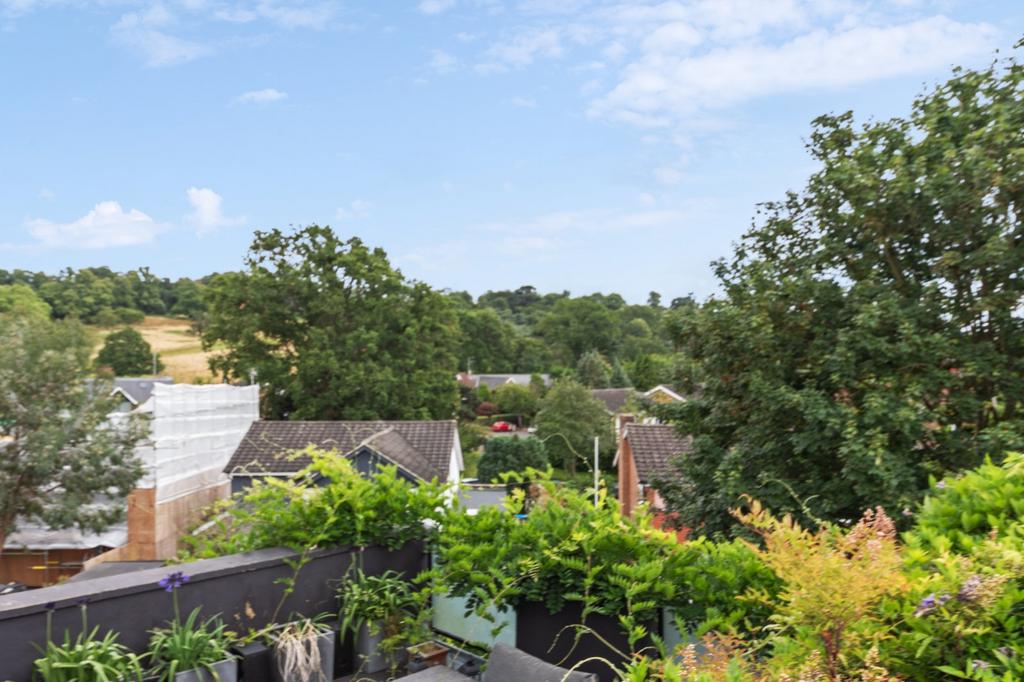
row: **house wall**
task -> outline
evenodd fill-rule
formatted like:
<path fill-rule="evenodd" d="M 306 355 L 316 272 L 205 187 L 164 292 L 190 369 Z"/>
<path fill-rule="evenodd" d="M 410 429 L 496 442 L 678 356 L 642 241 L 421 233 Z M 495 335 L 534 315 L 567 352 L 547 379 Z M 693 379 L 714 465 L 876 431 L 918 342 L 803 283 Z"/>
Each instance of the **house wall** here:
<path fill-rule="evenodd" d="M 99 550 L 83 549 L 59 549 L 57 550 L 22 551 L 5 550 L 0 558 L 0 582 L 16 582 L 35 588 L 55 584 L 78 573 L 89 559 L 99 554 Z"/>
<path fill-rule="evenodd" d="M 635 463 L 628 438 L 623 438 L 620 444 L 618 455 L 618 475 L 619 501 L 623 515 L 631 515 L 639 500 L 639 482 Z"/>

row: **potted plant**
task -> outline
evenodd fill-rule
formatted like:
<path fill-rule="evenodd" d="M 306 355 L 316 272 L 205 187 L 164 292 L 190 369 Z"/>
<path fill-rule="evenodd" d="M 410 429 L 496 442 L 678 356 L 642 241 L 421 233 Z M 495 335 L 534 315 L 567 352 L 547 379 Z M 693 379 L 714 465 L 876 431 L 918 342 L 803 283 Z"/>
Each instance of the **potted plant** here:
<path fill-rule="evenodd" d="M 277 631 L 273 637 L 273 656 L 272 679 L 276 682 L 330 682 L 333 678 L 335 632 L 314 619 L 304 618 L 285 625 Z"/>
<path fill-rule="evenodd" d="M 117 642 L 117 633 L 109 632 L 102 638 L 98 637 L 98 627 L 89 630 L 87 626 L 86 599 L 78 601 L 82 614 L 82 630 L 73 640 L 69 632 L 65 631 L 63 642 L 59 644 L 52 640 L 52 614 L 56 607 L 54 603 L 47 604 L 47 646 L 40 649 L 42 657 L 34 661 L 35 678 L 45 682 L 97 682 L 113 680 L 142 682 L 143 676 L 141 658 Z"/>
<path fill-rule="evenodd" d="M 343 581 L 337 593 L 341 605 L 339 615 L 341 634 L 349 634 L 354 638 L 356 651 L 362 672 L 375 673 L 389 668 L 395 670 L 403 661 L 404 647 L 417 640 L 423 634 L 425 619 L 430 616 L 426 604 L 427 592 L 416 590 L 395 571 L 387 571 L 379 576 L 367 576 L 358 568 L 354 576 Z"/>
<path fill-rule="evenodd" d="M 183 623 L 180 618 L 177 591 L 190 577 L 181 572 L 174 572 L 160 581 L 159 585 L 172 594 L 174 617 L 167 627 L 152 630 L 148 653 L 151 666 L 151 674 L 160 682 L 235 682 L 237 678 L 237 664 L 230 650 L 234 638 L 217 618 L 199 620 L 200 607 L 195 608 Z"/>

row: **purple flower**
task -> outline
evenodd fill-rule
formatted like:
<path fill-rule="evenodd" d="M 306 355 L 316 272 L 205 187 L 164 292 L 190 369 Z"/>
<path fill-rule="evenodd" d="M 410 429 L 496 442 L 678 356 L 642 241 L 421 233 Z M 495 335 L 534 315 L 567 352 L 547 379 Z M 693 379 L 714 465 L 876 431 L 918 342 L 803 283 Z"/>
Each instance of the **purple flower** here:
<path fill-rule="evenodd" d="M 972 668 L 976 670 L 984 670 L 990 668 L 992 665 L 985 661 L 975 659 L 977 660 L 972 661 Z"/>
<path fill-rule="evenodd" d="M 922 599 L 914 613 L 914 617 L 922 617 L 930 613 L 940 606 L 946 603 L 951 598 L 949 594 L 944 593 L 938 596 L 933 593 Z"/>
<path fill-rule="evenodd" d="M 176 589 L 179 588 L 189 581 L 190 577 L 179 570 L 171 573 L 167 576 L 159 581 L 159 586 L 168 592 L 172 592 Z"/>
<path fill-rule="evenodd" d="M 940 481 L 938 482 L 937 482 L 935 487 L 939 490 L 943 490 L 947 487 L 945 481 Z"/>
<path fill-rule="evenodd" d="M 964 602 L 973 602 L 978 596 L 979 589 L 982 587 L 982 578 L 975 574 L 970 576 L 965 580 L 956 596 L 957 600 Z"/>
<path fill-rule="evenodd" d="M 1008 658 L 1014 658 L 1015 652 L 1012 648 L 1005 646 L 999 647 L 996 651 Z"/>

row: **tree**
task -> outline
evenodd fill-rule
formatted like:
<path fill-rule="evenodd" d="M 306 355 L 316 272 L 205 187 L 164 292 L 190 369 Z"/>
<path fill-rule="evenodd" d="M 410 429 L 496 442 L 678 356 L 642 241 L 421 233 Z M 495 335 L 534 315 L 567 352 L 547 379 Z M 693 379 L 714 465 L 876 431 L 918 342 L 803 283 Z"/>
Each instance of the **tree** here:
<path fill-rule="evenodd" d="M 132 416 L 113 424 L 108 420 L 116 401 L 110 397 L 110 385 L 86 379 L 90 345 L 83 329 L 78 323 L 41 320 L 16 320 L 0 317 L 0 502 L 0 545 L 23 522 L 40 522 L 54 529 L 77 527 L 86 531 L 101 532 L 124 516 L 124 500 L 143 473 L 142 463 L 134 456 L 134 448 L 146 433 L 145 424 Z"/>
<path fill-rule="evenodd" d="M 492 393 L 499 413 L 505 415 L 514 415 L 520 418 L 520 426 L 524 420 L 527 424 L 537 412 L 539 405 L 539 399 L 537 395 L 530 387 L 517 384 L 508 383 L 500 386 Z"/>
<path fill-rule="evenodd" d="M 522 472 L 529 468 L 543 470 L 548 467 L 548 456 L 543 442 L 537 438 L 493 437 L 486 441 L 483 455 L 478 464 L 478 478 L 485 483 L 497 480 L 500 474 L 511 471 Z"/>
<path fill-rule="evenodd" d="M 986 456 L 1024 447 L 1024 316 L 1020 315 L 1024 262 L 1024 128 L 1023 67 L 1012 61 L 980 71 L 957 71 L 952 79 L 915 100 L 910 118 L 873 122 L 855 129 L 851 113 L 817 118 L 808 148 L 821 169 L 810 177 L 805 191 L 768 205 L 729 261 L 715 264 L 725 296 L 679 311 L 689 387 L 700 391 L 680 408 L 679 427 L 694 437 L 694 452 L 677 463 L 685 483 L 659 490 L 684 524 L 711 532 L 733 530 L 728 511 L 743 493 L 752 494 L 777 513 L 793 513 L 804 523 L 857 518 L 863 509 L 877 505 L 896 510 L 915 505 L 930 477 L 975 466 Z"/>
<path fill-rule="evenodd" d="M 620 329 L 614 312 L 597 301 L 590 298 L 566 299 L 558 301 L 547 315 L 542 318 L 537 326 L 537 332 L 550 345 L 560 350 L 562 362 L 571 367 L 586 351 L 596 350 L 602 353 L 613 354 L 617 350 L 620 339 Z"/>
<path fill-rule="evenodd" d="M 591 350 L 581 356 L 576 366 L 576 378 L 580 383 L 589 388 L 605 388 L 609 386 L 612 373 L 612 368 L 601 354 L 595 350 Z"/>
<path fill-rule="evenodd" d="M 661 307 L 661 294 L 655 291 L 651 291 L 648 296 L 647 305 L 653 308 L 660 309 Z"/>
<path fill-rule="evenodd" d="M 341 239 L 329 227 L 311 226 L 286 232 L 277 229 L 257 232 L 246 259 L 244 272 L 217 275 L 207 287 L 208 313 L 203 324 L 202 341 L 208 350 L 221 343 L 228 348 L 211 362 L 212 369 L 234 378 L 246 380 L 253 369 L 265 389 L 262 402 L 265 417 L 304 419 L 395 419 L 452 418 L 456 409 L 457 391 L 453 375 L 458 328 L 450 300 L 421 283 L 407 281 L 391 266 L 383 249 L 366 247 L 359 238 Z"/>
<path fill-rule="evenodd" d="M 541 403 L 541 408 L 536 418 L 537 436 L 544 441 L 552 462 L 559 462 L 568 473 L 575 474 L 579 459 L 589 463 L 592 459 L 594 437 L 600 437 L 600 453 L 605 459 L 614 451 L 615 445 L 611 417 L 606 411 L 603 404 L 595 398 L 585 386 L 571 379 L 565 379 L 557 382 L 549 391 Z"/>
<path fill-rule="evenodd" d="M 612 366 L 612 370 L 610 378 L 609 385 L 614 388 L 626 388 L 632 386 L 632 382 L 626 370 L 618 358 L 615 358 Z"/>
<path fill-rule="evenodd" d="M 489 308 L 480 309 L 460 309 L 458 313 L 460 336 L 458 351 L 458 368 L 466 370 L 471 369 L 478 373 L 507 371 L 515 364 L 516 346 L 516 333 L 511 324 L 501 319 L 497 312 Z"/>
<path fill-rule="evenodd" d="M 164 367 L 158 355 L 154 356 L 151 346 L 138 331 L 132 328 L 125 328 L 107 336 L 103 347 L 97 356 L 95 363 L 97 367 L 108 367 L 117 376 L 138 376 L 149 375 L 161 371 Z"/>
<path fill-rule="evenodd" d="M 51 312 L 50 306 L 36 294 L 32 288 L 25 284 L 17 283 L 9 285 L 0 286 L 0 315 L 8 315 L 16 317 L 31 317 L 37 319 L 49 319 Z"/>

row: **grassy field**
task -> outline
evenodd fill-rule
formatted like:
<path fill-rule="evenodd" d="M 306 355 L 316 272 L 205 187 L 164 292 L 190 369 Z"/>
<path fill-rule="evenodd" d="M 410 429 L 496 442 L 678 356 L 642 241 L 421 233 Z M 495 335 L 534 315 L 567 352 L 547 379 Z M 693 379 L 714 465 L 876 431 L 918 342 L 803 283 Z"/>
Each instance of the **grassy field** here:
<path fill-rule="evenodd" d="M 153 316 L 148 316 L 142 323 L 133 325 L 160 356 L 165 368 L 161 374 L 172 377 L 176 383 L 194 383 L 214 380 L 208 365 L 208 359 L 211 354 L 203 351 L 199 338 L 192 331 L 190 321 L 185 319 Z M 103 338 L 111 332 L 123 328 L 121 326 L 106 328 L 96 328 L 97 338 L 96 353 L 102 346 Z"/>

